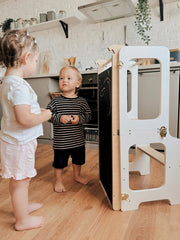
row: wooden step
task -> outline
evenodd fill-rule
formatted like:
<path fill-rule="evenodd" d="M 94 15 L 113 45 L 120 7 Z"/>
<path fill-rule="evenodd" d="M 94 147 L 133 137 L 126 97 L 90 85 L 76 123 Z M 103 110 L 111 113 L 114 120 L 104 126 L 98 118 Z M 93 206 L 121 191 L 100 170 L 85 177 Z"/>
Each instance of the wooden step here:
<path fill-rule="evenodd" d="M 149 146 L 138 146 L 137 148 L 142 151 L 146 154 L 150 156 L 152 158 L 160 162 L 160 163 L 164 165 L 165 163 L 165 158 L 164 154 L 161 153 L 154 149 Z"/>

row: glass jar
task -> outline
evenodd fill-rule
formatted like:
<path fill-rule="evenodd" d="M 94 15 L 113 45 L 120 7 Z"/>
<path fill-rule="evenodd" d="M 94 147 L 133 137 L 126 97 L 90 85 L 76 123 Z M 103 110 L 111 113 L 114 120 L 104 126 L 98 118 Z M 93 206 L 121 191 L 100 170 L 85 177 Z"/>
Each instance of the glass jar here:
<path fill-rule="evenodd" d="M 30 24 L 33 25 L 37 24 L 38 22 L 37 18 L 30 18 Z"/>
<path fill-rule="evenodd" d="M 30 20 L 26 19 L 24 21 L 24 26 L 25 28 L 30 26 Z"/>
<path fill-rule="evenodd" d="M 22 18 L 18 18 L 16 21 L 17 25 L 18 30 L 19 29 L 23 28 L 23 19 Z"/>
<path fill-rule="evenodd" d="M 60 10 L 59 12 L 59 16 L 57 17 L 61 18 L 65 18 L 66 16 L 67 15 L 65 10 Z"/>
<path fill-rule="evenodd" d="M 53 11 L 48 11 L 47 14 L 47 20 L 49 21 L 57 19 L 56 18 L 56 13 Z"/>
<path fill-rule="evenodd" d="M 82 66 L 80 60 L 77 64 L 77 69 L 80 71 L 82 71 Z"/>
<path fill-rule="evenodd" d="M 48 21 L 47 20 L 47 14 L 45 13 L 40 13 L 40 23 Z"/>
<path fill-rule="evenodd" d="M 10 29 L 15 29 L 16 27 L 16 22 L 14 21 L 12 21 L 10 25 Z"/>

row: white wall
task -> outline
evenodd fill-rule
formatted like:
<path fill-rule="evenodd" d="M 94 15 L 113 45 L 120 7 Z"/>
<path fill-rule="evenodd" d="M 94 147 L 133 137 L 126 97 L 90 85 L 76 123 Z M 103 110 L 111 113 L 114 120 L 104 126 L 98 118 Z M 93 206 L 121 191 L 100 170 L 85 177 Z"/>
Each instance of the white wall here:
<path fill-rule="evenodd" d="M 77 8 L 78 6 L 93 2 L 93 0 L 34 0 L 8 0 L 0 4 L 0 22 L 4 21 L 7 18 L 11 18 L 16 19 L 20 17 L 24 19 L 28 19 L 32 17 L 36 17 L 39 18 L 39 13 L 54 10 L 57 12 L 62 9 L 66 10 L 68 17 L 73 15 L 79 17 L 81 20 L 80 24 L 69 26 L 69 38 L 66 39 L 61 27 L 38 32 L 34 33 L 38 43 L 41 52 L 46 51 L 50 51 L 51 55 L 50 62 L 50 73 L 57 73 L 62 65 L 64 65 L 64 58 L 68 58 L 72 56 L 76 56 L 78 61 L 80 61 L 84 69 L 88 67 L 96 67 L 95 60 L 104 58 L 108 60 L 112 54 L 106 49 L 113 44 L 123 44 L 123 39 L 124 25 L 127 25 L 127 41 L 128 45 L 144 45 L 144 44 L 137 35 L 134 23 L 134 17 L 124 18 L 103 23 L 98 23 L 94 24 L 90 23 L 84 15 L 79 12 Z M 177 7 L 177 3 L 164 4 L 164 21 L 160 23 L 159 12 L 159 7 L 152 8 L 152 21 L 151 40 L 150 45 L 161 45 L 166 46 L 169 48 L 180 48 L 180 8 Z"/>

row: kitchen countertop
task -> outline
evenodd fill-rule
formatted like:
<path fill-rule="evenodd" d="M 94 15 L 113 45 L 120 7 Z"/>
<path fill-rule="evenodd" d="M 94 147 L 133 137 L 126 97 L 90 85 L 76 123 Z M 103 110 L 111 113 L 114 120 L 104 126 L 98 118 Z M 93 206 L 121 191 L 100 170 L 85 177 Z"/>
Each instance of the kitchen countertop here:
<path fill-rule="evenodd" d="M 38 78 L 43 78 L 45 77 L 48 78 L 46 77 L 51 78 L 59 78 L 59 73 L 53 73 L 55 74 L 51 73 L 53 74 L 36 74 L 35 76 L 35 74 L 30 77 L 25 78 L 27 79 Z M 81 71 L 81 74 L 88 74 L 97 73 L 97 69 L 92 69 L 94 70 Z"/>
<path fill-rule="evenodd" d="M 139 68 L 139 72 L 142 72 L 147 71 L 145 72 L 154 71 L 159 71 L 160 67 L 160 64 L 150 64 L 148 65 L 140 65 Z M 25 79 L 40 78 L 57 78 L 58 80 L 59 74 L 57 73 L 53 73 L 55 74 L 39 74 L 33 75 L 30 77 L 29 77 Z M 180 62 L 170 62 L 170 70 L 180 70 Z M 97 69 L 92 69 L 94 70 L 82 71 L 81 70 L 81 74 L 88 74 L 97 73 Z"/>
<path fill-rule="evenodd" d="M 147 65 L 140 65 L 139 68 L 139 72 L 146 71 L 146 72 L 151 71 L 157 71 L 155 70 L 159 71 L 160 67 L 160 64 L 151 64 Z M 170 70 L 180 70 L 180 62 L 170 62 Z"/>

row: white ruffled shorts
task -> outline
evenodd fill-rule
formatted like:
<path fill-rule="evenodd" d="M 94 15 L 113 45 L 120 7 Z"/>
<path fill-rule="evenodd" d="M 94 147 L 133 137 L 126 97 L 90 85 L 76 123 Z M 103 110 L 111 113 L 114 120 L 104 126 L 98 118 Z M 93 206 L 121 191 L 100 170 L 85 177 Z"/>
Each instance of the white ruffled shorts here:
<path fill-rule="evenodd" d="M 1 177 L 6 178 L 12 178 L 16 180 L 21 180 L 26 178 L 30 178 L 35 177 L 37 173 L 35 167 L 35 153 L 37 146 L 37 140 L 35 139 L 35 140 L 31 141 L 26 144 L 22 145 L 14 145 L 6 142 L 2 140 L 0 140 L 0 145 L 1 165 Z"/>

